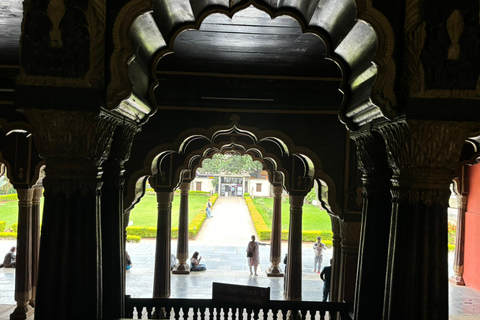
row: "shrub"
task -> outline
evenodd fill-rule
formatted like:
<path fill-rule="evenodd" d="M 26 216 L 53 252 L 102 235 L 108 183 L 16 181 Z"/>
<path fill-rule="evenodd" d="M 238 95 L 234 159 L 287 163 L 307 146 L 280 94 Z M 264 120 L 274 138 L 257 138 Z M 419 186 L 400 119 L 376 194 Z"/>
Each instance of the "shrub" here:
<path fill-rule="evenodd" d="M 156 238 L 157 230 L 157 228 L 149 227 L 135 227 L 131 226 L 133 227 L 128 227 L 126 228 L 127 232 L 127 238 L 129 234 L 130 235 L 138 236 L 142 238 Z"/>
<path fill-rule="evenodd" d="M 140 236 L 132 235 L 127 235 L 127 242 L 132 243 L 139 243 L 141 241 L 141 237 Z"/>
<path fill-rule="evenodd" d="M 451 244 L 448 244 L 448 251 L 454 251 L 455 249 L 455 245 Z"/>
<path fill-rule="evenodd" d="M 201 210 L 194 218 L 191 222 L 188 228 L 189 238 L 190 239 L 195 239 L 203 224 L 206 217 L 206 212 L 205 210 Z"/>
<path fill-rule="evenodd" d="M 210 192 L 206 191 L 199 191 L 195 190 L 191 190 L 190 189 L 189 194 L 209 196 L 210 194 Z"/>
<path fill-rule="evenodd" d="M 0 197 L 0 202 L 2 202 L 17 201 L 18 199 L 17 195 L 15 192 L 14 194 L 2 195 Z"/>
<path fill-rule="evenodd" d="M 12 240 L 17 239 L 17 233 L 11 232 L 0 232 L 0 239 Z"/>
<path fill-rule="evenodd" d="M 14 223 L 13 225 L 12 223 L 12 229 L 16 234 L 18 230 L 18 223 Z"/>
<path fill-rule="evenodd" d="M 5 230 L 6 226 L 6 221 L 0 221 L 0 232 L 3 232 Z"/>

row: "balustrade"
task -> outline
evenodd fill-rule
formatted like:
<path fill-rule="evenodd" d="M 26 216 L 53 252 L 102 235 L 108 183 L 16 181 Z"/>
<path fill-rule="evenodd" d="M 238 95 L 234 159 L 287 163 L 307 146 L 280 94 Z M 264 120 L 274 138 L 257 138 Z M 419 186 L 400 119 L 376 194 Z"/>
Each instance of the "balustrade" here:
<path fill-rule="evenodd" d="M 126 301 L 126 317 L 133 319 L 159 319 L 182 320 L 289 320 L 293 319 L 298 320 L 326 320 L 335 319 L 334 315 L 338 315 L 336 319 L 349 320 L 353 319 L 352 314 L 352 304 L 344 303 L 320 302 L 290 301 L 271 301 L 265 306 L 253 306 L 247 304 L 243 305 L 237 302 L 229 304 L 225 303 L 217 303 L 210 299 L 134 299 L 127 296 Z"/>

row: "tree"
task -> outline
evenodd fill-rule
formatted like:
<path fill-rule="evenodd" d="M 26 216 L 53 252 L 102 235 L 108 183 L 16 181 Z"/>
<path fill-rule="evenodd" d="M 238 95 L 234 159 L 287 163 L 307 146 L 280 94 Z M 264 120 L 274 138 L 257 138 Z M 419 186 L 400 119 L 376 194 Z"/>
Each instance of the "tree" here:
<path fill-rule="evenodd" d="M 198 169 L 198 173 L 223 174 L 247 174 L 254 173 L 260 170 L 262 170 L 263 166 L 260 162 L 253 160 L 251 156 L 247 155 L 242 156 L 238 155 L 222 154 L 216 154 L 210 159 L 203 160 L 202 167 Z"/>

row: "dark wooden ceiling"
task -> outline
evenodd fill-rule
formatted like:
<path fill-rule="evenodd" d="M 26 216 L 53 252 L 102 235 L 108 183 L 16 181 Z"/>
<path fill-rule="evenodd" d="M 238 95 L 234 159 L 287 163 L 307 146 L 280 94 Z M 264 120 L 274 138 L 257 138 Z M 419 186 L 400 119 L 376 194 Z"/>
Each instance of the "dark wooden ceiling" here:
<path fill-rule="evenodd" d="M 198 107 L 225 110 L 236 108 L 248 110 L 290 112 L 311 112 L 338 111 L 342 96 L 338 89 L 341 78 L 341 71 L 333 61 L 325 59 L 326 53 L 325 43 L 314 34 L 303 34 L 299 24 L 292 18 L 285 16 L 273 19 L 263 11 L 251 7 L 236 13 L 232 19 L 222 14 L 212 14 L 204 20 L 199 30 L 189 30 L 182 33 L 175 40 L 173 53 L 162 58 L 157 65 L 157 73 L 160 83 L 156 93 L 157 101 L 160 106 L 172 108 L 183 107 L 193 108 Z"/>

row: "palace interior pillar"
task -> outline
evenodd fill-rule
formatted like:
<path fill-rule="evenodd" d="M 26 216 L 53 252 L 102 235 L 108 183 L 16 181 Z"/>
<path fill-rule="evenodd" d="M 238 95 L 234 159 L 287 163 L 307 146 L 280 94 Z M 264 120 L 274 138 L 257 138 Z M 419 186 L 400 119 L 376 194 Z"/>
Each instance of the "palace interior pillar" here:
<path fill-rule="evenodd" d="M 303 195 L 290 195 L 289 199 L 290 203 L 290 224 L 288 246 L 287 271 L 287 285 L 285 298 L 288 300 L 302 301 L 302 282 L 299 280 L 302 279 L 302 213 L 303 203 L 305 196 Z"/>
<path fill-rule="evenodd" d="M 17 191 L 19 201 L 18 202 L 19 207 L 18 216 L 17 242 L 16 255 L 15 282 L 15 298 L 17 305 L 14 311 L 10 316 L 10 319 L 25 319 L 33 313 L 33 310 L 29 304 L 29 302 L 32 296 L 32 249 L 32 204 L 34 189 L 32 188 L 26 188 L 24 189 L 18 188 Z"/>
<path fill-rule="evenodd" d="M 388 166 L 384 140 L 376 133 L 369 132 L 353 135 L 357 148 L 358 167 L 363 173 L 362 179 L 363 183 L 363 199 L 361 229 L 359 252 L 359 263 L 357 271 L 357 279 L 355 297 L 355 319 L 382 319 L 383 307 L 385 284 L 385 276 L 388 253 L 388 245 L 391 216 L 391 196 L 390 192 L 391 184 L 390 180 L 391 172 Z"/>
<path fill-rule="evenodd" d="M 101 220 L 102 231 L 101 236 L 102 244 L 103 292 L 103 313 L 113 317 L 120 318 L 124 316 L 125 286 L 125 244 L 126 238 L 123 217 L 124 164 L 129 158 L 131 147 L 137 128 L 134 124 L 129 125 L 121 125 L 116 128 L 114 134 L 109 159 L 103 163 L 104 174 L 103 175 L 103 183 L 101 191 L 102 196 L 101 207 L 102 211 Z"/>
<path fill-rule="evenodd" d="M 384 319 L 448 319 L 448 258 L 447 235 L 447 212 L 450 193 L 449 187 L 459 161 L 463 143 L 474 126 L 463 123 L 407 120 L 385 125 L 379 129 L 386 142 L 390 165 L 393 170 L 392 185 L 393 204 L 388 259 Z"/>
<path fill-rule="evenodd" d="M 338 288 L 338 302 L 354 302 L 357 267 L 358 263 L 358 254 L 360 231 L 360 222 L 356 221 L 350 221 L 346 222 L 342 220 L 340 222 L 341 237 L 340 270 L 339 268 L 338 279 L 339 283 Z"/>
<path fill-rule="evenodd" d="M 177 255 L 178 263 L 175 267 L 172 273 L 179 274 L 190 274 L 190 267 L 188 261 L 189 252 L 188 251 L 188 215 L 189 213 L 188 208 L 189 202 L 188 198 L 190 186 L 190 182 L 183 182 L 180 186 L 180 194 L 179 223 L 178 230 L 177 251 Z"/>
<path fill-rule="evenodd" d="M 36 300 L 35 319 L 65 319 L 74 318 L 96 319 L 102 317 L 102 253 L 100 219 L 100 210 L 101 164 L 108 156 L 108 148 L 111 142 L 115 123 L 108 115 L 91 112 L 60 111 L 28 109 L 24 112 L 35 129 L 37 147 L 46 164 L 46 174 L 43 180 L 45 202 L 43 216 Z"/>
<path fill-rule="evenodd" d="M 157 193 L 158 210 L 157 227 L 156 249 L 155 256 L 155 268 L 154 279 L 153 298 L 166 298 L 170 297 L 171 291 L 171 286 L 170 282 L 171 278 L 170 267 L 171 245 L 171 213 L 173 197 L 173 191 L 157 191 L 153 183 L 151 183 Z"/>
<path fill-rule="evenodd" d="M 279 265 L 281 261 L 281 238 L 282 230 L 281 217 L 282 211 L 281 206 L 283 187 L 280 185 L 273 185 L 273 192 L 274 196 L 273 203 L 272 232 L 271 238 L 270 259 L 271 265 L 269 269 L 267 269 L 267 276 L 272 277 L 283 277 L 284 275 Z"/>
<path fill-rule="evenodd" d="M 330 290 L 330 302 L 339 302 L 339 292 L 340 280 L 341 252 L 341 244 L 340 225 L 341 221 L 339 217 L 335 216 L 331 216 L 332 226 L 332 234 L 333 232 L 332 241 L 332 247 L 333 251 L 332 256 L 332 261 L 331 265 L 332 269 L 331 277 Z"/>

